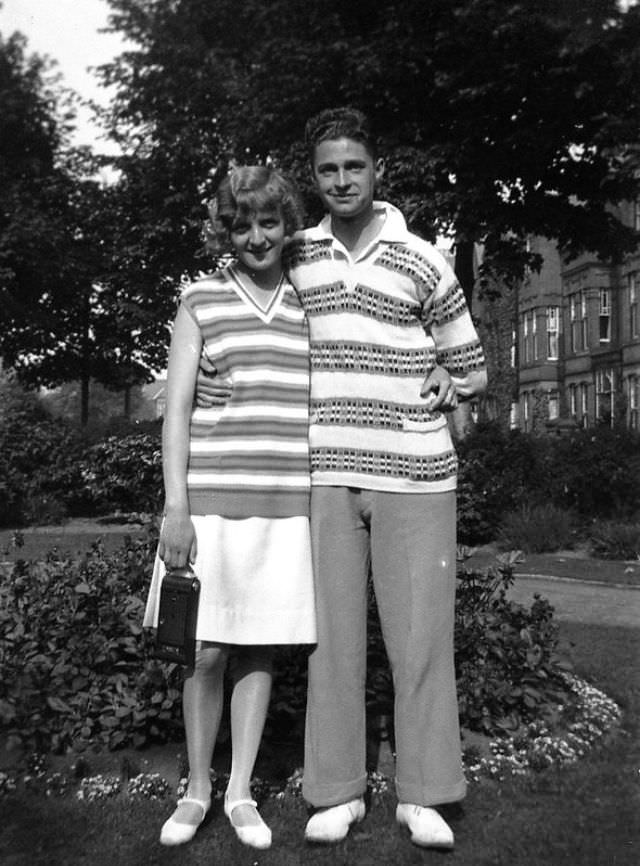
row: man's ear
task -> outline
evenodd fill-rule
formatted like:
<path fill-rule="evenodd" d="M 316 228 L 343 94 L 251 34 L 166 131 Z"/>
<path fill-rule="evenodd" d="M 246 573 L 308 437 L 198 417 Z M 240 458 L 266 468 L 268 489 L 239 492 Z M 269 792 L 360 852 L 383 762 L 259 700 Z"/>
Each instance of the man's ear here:
<path fill-rule="evenodd" d="M 385 163 L 383 158 L 377 158 L 375 165 L 375 178 L 377 182 L 381 181 L 384 174 L 385 167 Z"/>

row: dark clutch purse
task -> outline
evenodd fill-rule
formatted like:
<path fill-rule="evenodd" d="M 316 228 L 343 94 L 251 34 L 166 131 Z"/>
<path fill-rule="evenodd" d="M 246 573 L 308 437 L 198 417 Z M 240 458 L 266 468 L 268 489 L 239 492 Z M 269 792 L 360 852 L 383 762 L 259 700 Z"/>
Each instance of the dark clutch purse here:
<path fill-rule="evenodd" d="M 196 629 L 200 588 L 200 581 L 190 567 L 169 569 L 162 579 L 160 596 L 158 622 L 153 657 L 190 667 L 194 667 L 195 659 Z"/>

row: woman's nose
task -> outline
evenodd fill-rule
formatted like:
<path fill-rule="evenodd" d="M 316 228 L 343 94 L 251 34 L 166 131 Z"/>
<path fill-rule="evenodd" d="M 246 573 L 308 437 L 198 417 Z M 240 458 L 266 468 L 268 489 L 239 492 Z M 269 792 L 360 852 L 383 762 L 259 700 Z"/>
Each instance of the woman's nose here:
<path fill-rule="evenodd" d="M 250 235 L 250 240 L 251 244 L 255 246 L 259 246 L 263 244 L 265 239 L 263 229 L 259 226 L 256 225 L 252 227 Z"/>

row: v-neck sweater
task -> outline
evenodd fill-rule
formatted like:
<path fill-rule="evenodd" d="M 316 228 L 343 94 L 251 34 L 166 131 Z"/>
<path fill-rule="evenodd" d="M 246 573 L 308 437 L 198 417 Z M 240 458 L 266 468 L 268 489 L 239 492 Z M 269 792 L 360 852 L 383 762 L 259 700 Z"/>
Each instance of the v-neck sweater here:
<path fill-rule="evenodd" d="M 232 393 L 225 406 L 208 409 L 194 408 L 191 419 L 187 484 L 191 514 L 216 514 L 233 518 L 257 516 L 278 518 L 308 515 L 310 485 L 308 435 L 309 403 L 309 344 L 306 318 L 291 283 L 284 277 L 265 308 L 257 303 L 245 289 L 232 265 L 187 286 L 181 294 L 181 302 L 200 330 L 205 354 L 221 376 L 230 380 Z"/>
<path fill-rule="evenodd" d="M 471 373 L 485 368 L 483 352 L 461 288 L 449 264 L 434 246 L 408 231 L 401 212 L 388 203 L 374 201 L 374 209 L 385 217 L 378 235 L 354 257 L 332 233 L 329 215 L 316 227 L 296 233 L 287 250 L 285 264 L 309 320 L 311 361 L 311 414 L 310 433 L 312 484 L 354 487 L 393 492 L 423 493 L 449 491 L 456 487 L 457 459 L 446 418 L 441 412 L 431 412 L 419 389 L 436 364 L 445 367 L 463 393 Z"/>

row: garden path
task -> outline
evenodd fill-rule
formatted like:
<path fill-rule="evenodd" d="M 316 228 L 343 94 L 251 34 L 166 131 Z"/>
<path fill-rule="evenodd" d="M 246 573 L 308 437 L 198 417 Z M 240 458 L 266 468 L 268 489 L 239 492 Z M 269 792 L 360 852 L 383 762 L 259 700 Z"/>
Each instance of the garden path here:
<path fill-rule="evenodd" d="M 538 593 L 553 605 L 555 617 L 560 621 L 565 620 L 594 624 L 640 628 L 640 587 L 621 587 L 607 586 L 588 581 L 518 574 L 509 595 L 513 600 L 526 606 L 531 604 L 534 594 Z"/>

